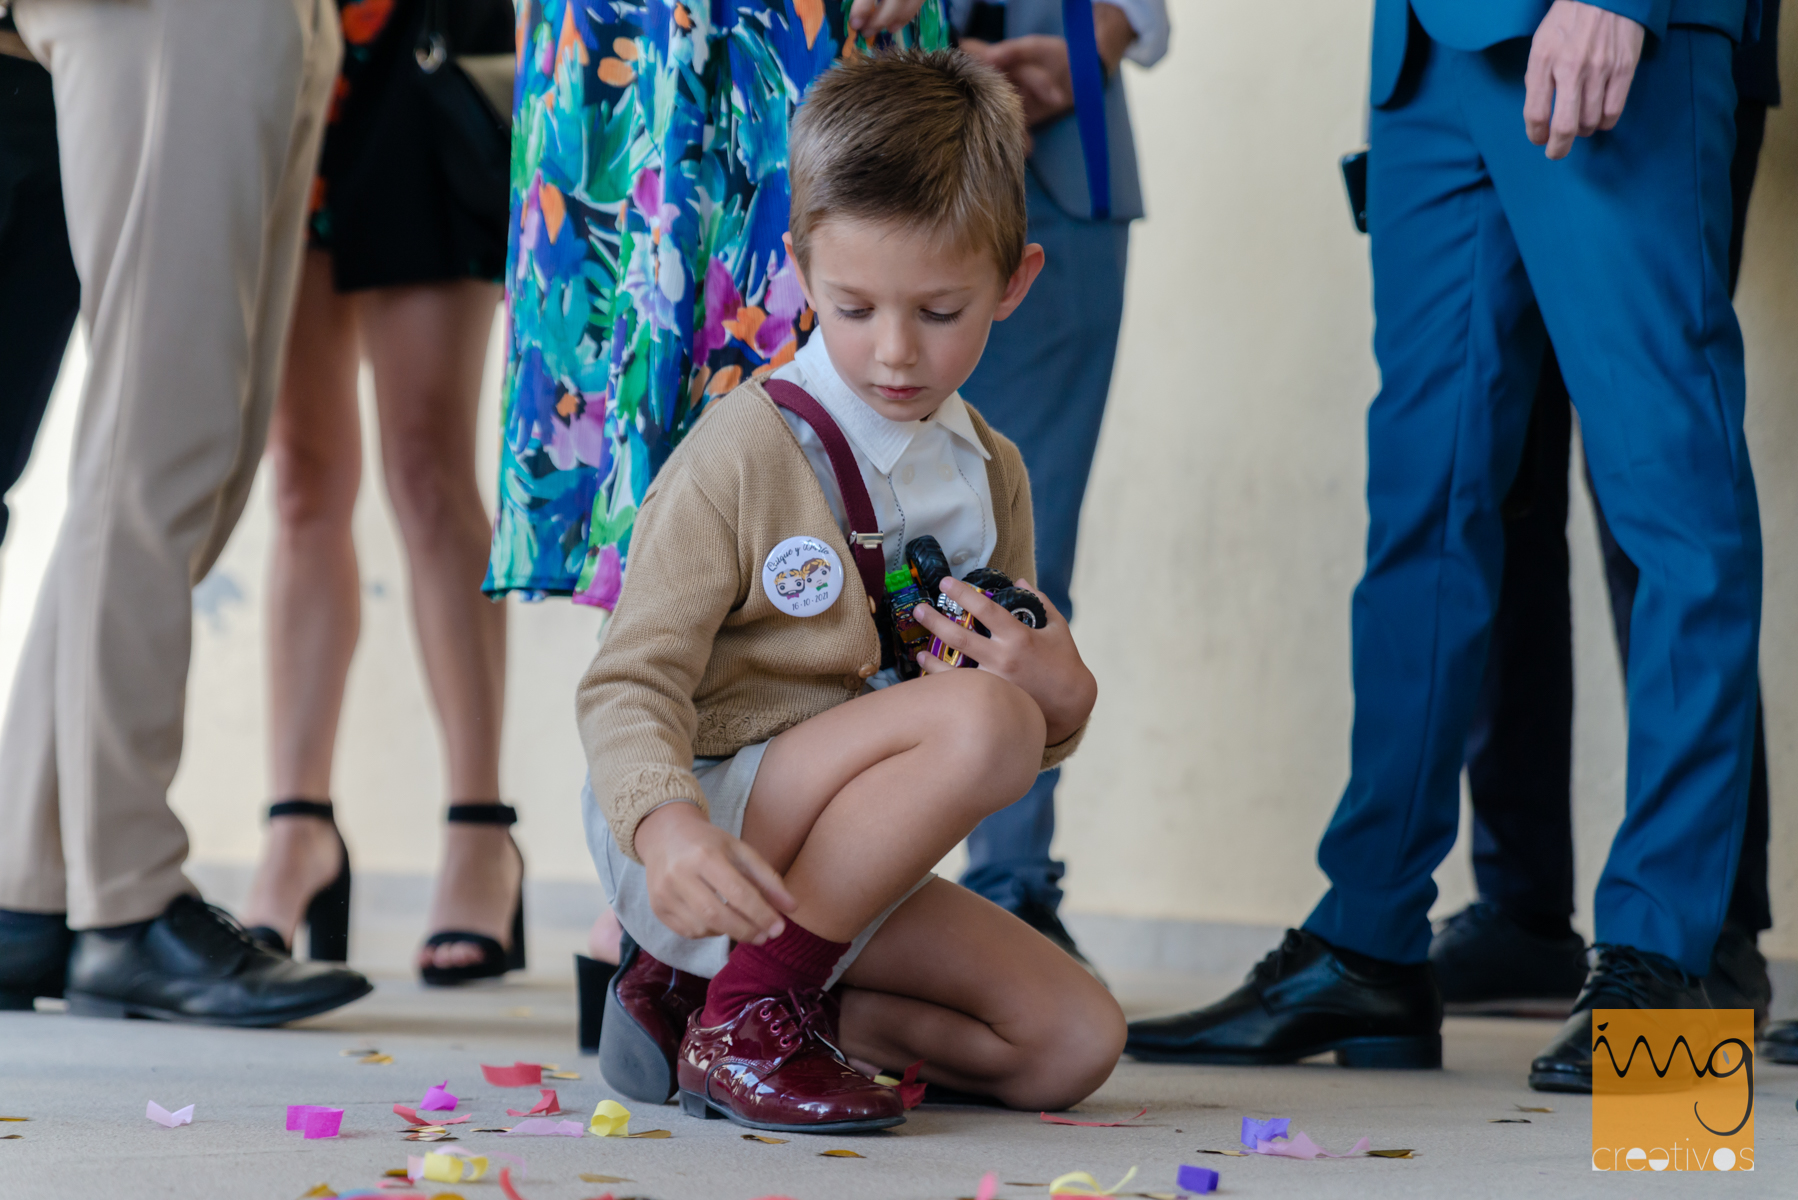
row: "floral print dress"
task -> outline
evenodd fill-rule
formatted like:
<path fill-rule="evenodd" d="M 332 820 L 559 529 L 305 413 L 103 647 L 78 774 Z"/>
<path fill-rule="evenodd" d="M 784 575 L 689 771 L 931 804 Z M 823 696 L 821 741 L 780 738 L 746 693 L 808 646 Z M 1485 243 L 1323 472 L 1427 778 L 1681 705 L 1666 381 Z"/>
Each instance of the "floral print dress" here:
<path fill-rule="evenodd" d="M 653 476 L 710 399 L 789 362 L 812 322 L 782 240 L 788 225 L 787 137 L 789 120 L 812 80 L 843 54 L 867 53 L 866 42 L 844 45 L 849 0 L 713 0 L 692 6 L 655 0 L 520 0 L 507 277 L 509 336 L 498 507 L 486 592 L 571 595 L 575 601 L 610 609 L 619 595 L 633 518 Z M 918 18 L 894 40 L 900 45 L 945 46 L 949 33 L 939 0 L 928 0 Z"/>

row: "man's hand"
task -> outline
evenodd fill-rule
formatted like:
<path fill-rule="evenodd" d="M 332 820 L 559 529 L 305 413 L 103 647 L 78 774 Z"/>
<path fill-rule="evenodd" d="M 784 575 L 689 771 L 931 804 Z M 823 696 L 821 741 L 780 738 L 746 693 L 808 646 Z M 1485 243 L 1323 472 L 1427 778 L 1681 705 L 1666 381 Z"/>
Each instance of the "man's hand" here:
<path fill-rule="evenodd" d="M 870 38 L 880 31 L 896 31 L 909 23 L 923 7 L 923 0 L 855 0 L 850 11 L 848 22 L 851 28 L 865 37 Z"/>
<path fill-rule="evenodd" d="M 1075 106 L 1067 46 L 1063 38 L 1045 35 L 1027 35 L 992 43 L 964 38 L 959 47 L 1004 73 L 1018 90 L 1024 105 L 1026 126 L 1034 128 L 1069 111 Z M 1114 73 L 1137 34 L 1120 8 L 1101 0 L 1092 7 L 1100 58 L 1107 74 Z"/>
<path fill-rule="evenodd" d="M 1043 630 L 1030 629 L 976 588 L 953 578 L 943 580 L 942 592 L 970 613 L 992 633 L 988 638 L 958 624 L 929 604 L 921 604 L 912 612 L 915 619 L 947 645 L 977 660 L 982 670 L 998 675 L 1024 690 L 1036 701 L 1045 717 L 1049 746 L 1065 740 L 1085 722 L 1097 699 L 1097 682 L 1082 661 L 1066 621 L 1048 598 L 1020 579 L 1016 584 L 1035 593 L 1043 604 L 1049 619 Z M 926 651 L 918 654 L 918 663 L 927 674 L 955 669 Z"/>
<path fill-rule="evenodd" d="M 649 897 L 656 916 L 679 936 L 694 939 L 726 934 L 735 941 L 761 944 L 785 930 L 781 912 L 791 912 L 797 905 L 777 872 L 748 844 L 711 824 L 694 804 L 676 801 L 656 809 L 639 823 L 635 837 L 636 851 L 647 869 Z"/>
<path fill-rule="evenodd" d="M 1534 33 L 1526 76 L 1526 96 L 1523 113 L 1530 142 L 1545 146 L 1548 159 L 1561 159 L 1570 152 L 1575 138 L 1614 128 L 1622 114 L 1645 37 L 1644 27 L 1633 20 L 1577 0 L 1556 0 Z"/>

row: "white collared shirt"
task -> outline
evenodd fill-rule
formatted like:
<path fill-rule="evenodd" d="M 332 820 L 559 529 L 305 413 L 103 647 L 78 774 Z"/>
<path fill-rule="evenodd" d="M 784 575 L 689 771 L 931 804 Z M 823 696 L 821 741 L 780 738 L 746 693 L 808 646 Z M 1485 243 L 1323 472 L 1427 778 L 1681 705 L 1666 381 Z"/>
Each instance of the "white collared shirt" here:
<path fill-rule="evenodd" d="M 815 333 L 792 361 L 773 373 L 773 378 L 792 382 L 812 395 L 837 423 L 851 446 L 884 536 L 883 549 L 888 571 L 903 566 L 905 545 L 926 534 L 937 538 L 957 578 L 988 563 L 996 546 L 996 528 L 986 462 L 990 456 L 980 440 L 960 392 L 952 393 L 929 419 L 898 423 L 881 415 L 856 396 L 835 370 L 821 334 Z M 835 475 L 822 442 L 807 423 L 784 409 L 780 410 L 811 464 L 844 537 L 851 533 Z"/>

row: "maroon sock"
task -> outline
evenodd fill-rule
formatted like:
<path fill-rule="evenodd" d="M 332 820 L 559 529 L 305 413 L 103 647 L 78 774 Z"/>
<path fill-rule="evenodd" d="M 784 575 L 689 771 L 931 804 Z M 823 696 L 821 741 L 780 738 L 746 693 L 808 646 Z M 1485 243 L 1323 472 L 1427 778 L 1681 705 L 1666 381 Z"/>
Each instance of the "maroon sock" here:
<path fill-rule="evenodd" d="M 850 943 L 827 941 L 788 918 L 783 933 L 762 945 L 740 944 L 734 948 L 726 965 L 710 982 L 702 1023 L 707 1026 L 717 1026 L 734 1019 L 749 1002 L 762 997 L 822 987 Z"/>

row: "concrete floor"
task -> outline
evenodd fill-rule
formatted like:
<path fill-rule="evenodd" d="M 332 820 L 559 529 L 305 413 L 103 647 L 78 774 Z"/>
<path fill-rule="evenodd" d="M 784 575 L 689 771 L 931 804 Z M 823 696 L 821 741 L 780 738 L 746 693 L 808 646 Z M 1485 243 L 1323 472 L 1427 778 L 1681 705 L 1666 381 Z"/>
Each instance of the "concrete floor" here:
<path fill-rule="evenodd" d="M 1194 1162 L 1220 1171 L 1222 1195 L 1249 1197 L 1478 1197 L 1687 1195 L 1790 1196 L 1798 1148 L 1798 1069 L 1767 1066 L 1758 1078 L 1757 1170 L 1728 1180 L 1661 1175 L 1645 1186 L 1589 1170 L 1589 1100 L 1531 1094 L 1521 1082 L 1528 1060 L 1553 1029 L 1543 1021 L 1450 1020 L 1446 1070 L 1439 1073 L 1349 1073 L 1323 1063 L 1272 1069 L 1182 1068 L 1126 1063 L 1074 1116 L 1119 1121 L 1148 1105 L 1139 1129 L 1068 1128 L 1043 1124 L 1035 1114 L 925 1107 L 895 1132 L 863 1138 L 795 1138 L 780 1146 L 746 1142 L 737 1127 L 634 1104 L 633 1129 L 671 1129 L 668 1140 L 516 1138 L 465 1132 L 455 1146 L 512 1153 L 529 1165 L 517 1188 L 525 1200 L 579 1200 L 608 1192 L 667 1200 L 746 1200 L 773 1195 L 805 1200 L 945 1200 L 972 1195 L 984 1171 L 997 1171 L 1005 1200 L 1042 1200 L 1054 1175 L 1083 1168 L 1110 1186 L 1132 1166 L 1141 1168 L 1130 1190 L 1172 1192 L 1177 1165 Z M 478 1064 L 545 1060 L 583 1075 L 556 1085 L 565 1109 L 584 1115 L 609 1094 L 594 1065 L 573 1052 L 574 994 L 567 985 L 538 980 L 453 992 L 427 992 L 397 977 L 354 1006 L 286 1030 L 240 1031 L 73 1018 L 60 1013 L 0 1014 L 0 1115 L 31 1118 L 1 1125 L 0 1183 L 3 1200 L 295 1199 L 321 1181 L 341 1192 L 381 1185 L 382 1172 L 429 1148 L 403 1141 L 393 1102 L 416 1103 L 428 1085 L 447 1079 L 476 1126 L 505 1123 L 505 1107 L 527 1108 L 537 1092 L 486 1086 Z M 1302 1161 L 1200 1155 L 1199 1148 L 1232 1148 L 1243 1115 L 1284 1115 L 1328 1149 L 1345 1149 L 1364 1134 L 1379 1148 L 1414 1148 L 1413 1160 Z M 1161 976 L 1115 979 L 1127 1008 L 1137 1013 L 1219 993 L 1230 981 Z M 325 1104 L 346 1108 L 343 1137 L 310 1143 L 283 1129 L 286 1104 Z M 143 1118 L 149 1099 L 171 1110 L 195 1104 L 194 1124 L 168 1131 Z M 426 1186 L 471 1200 L 503 1200 L 492 1176 L 477 1184 Z M 392 1065 L 363 1065 L 341 1052 L 365 1046 L 393 1055 Z M 1521 1104 L 1554 1107 L 1522 1124 L 1494 1124 Z M 582 1171 L 626 1177 L 628 1184 L 583 1183 Z M 828 1148 L 853 1148 L 863 1160 L 820 1157 Z"/>

